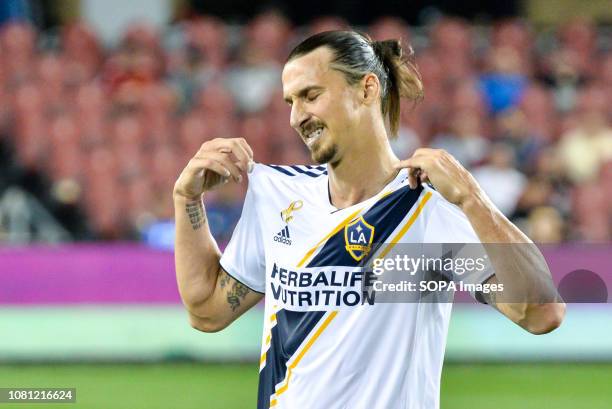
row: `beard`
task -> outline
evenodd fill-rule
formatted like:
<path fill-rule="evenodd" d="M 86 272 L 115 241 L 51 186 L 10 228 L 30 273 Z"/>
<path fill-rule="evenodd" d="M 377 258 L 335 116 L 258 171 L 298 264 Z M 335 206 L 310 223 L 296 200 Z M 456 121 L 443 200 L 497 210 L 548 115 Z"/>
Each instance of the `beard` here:
<path fill-rule="evenodd" d="M 319 147 L 315 146 L 311 153 L 311 157 L 314 162 L 318 164 L 324 164 L 329 162 L 333 160 L 337 153 L 337 147 L 334 143 L 329 146 L 325 147 Z"/>

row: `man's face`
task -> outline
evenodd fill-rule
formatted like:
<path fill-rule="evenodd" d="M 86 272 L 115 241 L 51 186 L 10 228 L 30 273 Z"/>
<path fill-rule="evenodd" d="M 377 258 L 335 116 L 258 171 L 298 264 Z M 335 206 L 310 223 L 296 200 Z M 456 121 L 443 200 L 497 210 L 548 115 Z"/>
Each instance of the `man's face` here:
<path fill-rule="evenodd" d="M 284 99 L 291 105 L 290 124 L 298 133 L 311 152 L 312 159 L 317 163 L 329 163 L 333 165 L 339 163 L 344 153 L 349 146 L 353 128 L 356 123 L 357 110 L 359 102 L 357 88 L 349 85 L 346 80 L 343 73 L 333 69 L 329 65 L 333 55 L 331 50 L 326 47 L 321 47 L 311 52 L 287 62 L 283 70 L 282 77 Z"/>

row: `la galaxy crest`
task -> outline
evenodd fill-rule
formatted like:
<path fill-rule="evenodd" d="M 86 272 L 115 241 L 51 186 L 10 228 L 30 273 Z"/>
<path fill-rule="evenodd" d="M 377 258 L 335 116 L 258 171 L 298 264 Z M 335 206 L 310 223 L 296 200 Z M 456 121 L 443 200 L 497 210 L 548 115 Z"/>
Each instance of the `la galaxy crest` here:
<path fill-rule="evenodd" d="M 356 261 L 360 261 L 371 251 L 375 228 L 366 222 L 361 215 L 359 218 L 346 225 L 344 230 L 345 242 L 345 247 L 347 251 Z"/>

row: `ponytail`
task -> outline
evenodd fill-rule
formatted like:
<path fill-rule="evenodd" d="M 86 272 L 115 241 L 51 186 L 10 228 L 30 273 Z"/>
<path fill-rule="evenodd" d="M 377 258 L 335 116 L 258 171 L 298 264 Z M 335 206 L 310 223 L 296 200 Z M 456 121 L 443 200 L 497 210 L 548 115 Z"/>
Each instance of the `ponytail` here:
<path fill-rule="evenodd" d="M 388 115 L 391 134 L 395 137 L 399 128 L 400 110 L 400 98 L 405 98 L 410 100 L 416 102 L 423 98 L 424 93 L 420 74 L 414 63 L 408 59 L 413 56 L 413 50 L 409 47 L 409 58 L 404 57 L 402 48 L 399 40 L 372 41 L 372 47 L 376 55 L 381 62 L 387 75 L 387 79 L 385 89 L 383 89 L 381 102 L 383 115 Z"/>

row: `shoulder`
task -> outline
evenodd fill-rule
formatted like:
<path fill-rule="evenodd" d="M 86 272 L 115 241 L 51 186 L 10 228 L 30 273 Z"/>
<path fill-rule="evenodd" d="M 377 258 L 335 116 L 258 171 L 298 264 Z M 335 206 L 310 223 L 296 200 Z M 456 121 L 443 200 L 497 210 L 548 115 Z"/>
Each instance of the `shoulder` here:
<path fill-rule="evenodd" d="M 431 187 L 424 185 L 424 195 L 430 194 L 429 200 L 424 209 L 426 226 L 424 242 L 433 243 L 478 243 L 479 240 L 470 223 L 467 217 L 459 207 L 445 199 L 441 194 Z"/>
<path fill-rule="evenodd" d="M 426 213 L 435 213 L 436 216 L 445 215 L 452 217 L 464 218 L 465 216 L 463 212 L 459 207 L 445 199 L 442 195 L 431 186 L 423 183 L 423 188 L 422 197 L 427 198 L 427 206 L 424 208 L 429 211 Z"/>

